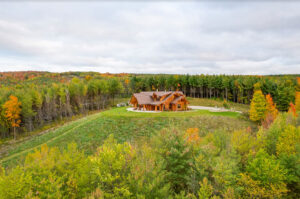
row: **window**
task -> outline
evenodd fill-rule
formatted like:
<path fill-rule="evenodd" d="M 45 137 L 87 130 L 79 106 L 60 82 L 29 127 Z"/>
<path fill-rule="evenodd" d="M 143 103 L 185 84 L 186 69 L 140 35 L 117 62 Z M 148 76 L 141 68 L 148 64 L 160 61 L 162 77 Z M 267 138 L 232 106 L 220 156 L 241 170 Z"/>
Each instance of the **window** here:
<path fill-rule="evenodd" d="M 181 104 L 178 104 L 177 107 L 179 110 L 181 108 Z"/>

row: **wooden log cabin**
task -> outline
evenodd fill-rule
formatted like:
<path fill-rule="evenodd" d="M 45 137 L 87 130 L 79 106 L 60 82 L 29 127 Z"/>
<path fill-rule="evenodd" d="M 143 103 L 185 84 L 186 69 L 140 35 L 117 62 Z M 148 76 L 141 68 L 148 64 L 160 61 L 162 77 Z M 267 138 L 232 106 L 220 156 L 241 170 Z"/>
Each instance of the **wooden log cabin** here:
<path fill-rule="evenodd" d="M 187 110 L 188 106 L 187 106 L 189 102 L 187 100 L 184 94 L 180 91 L 158 91 L 154 92 L 146 92 L 134 93 L 129 103 L 133 105 L 135 109 L 141 110 L 154 111 L 178 111 Z"/>

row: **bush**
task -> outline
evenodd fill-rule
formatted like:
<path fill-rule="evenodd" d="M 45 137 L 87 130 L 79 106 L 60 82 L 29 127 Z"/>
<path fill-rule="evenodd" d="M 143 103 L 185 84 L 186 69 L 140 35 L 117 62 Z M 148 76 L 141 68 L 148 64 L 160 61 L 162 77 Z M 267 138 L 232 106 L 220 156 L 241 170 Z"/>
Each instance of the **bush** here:
<path fill-rule="evenodd" d="M 248 163 L 246 167 L 246 173 L 241 174 L 240 183 L 244 189 L 243 193 L 244 197 L 257 198 L 281 198 L 286 194 L 288 190 L 285 183 L 287 170 L 282 166 L 278 160 L 276 160 L 275 156 L 271 156 L 265 151 L 262 149 L 257 152 L 257 154 L 249 157 Z"/>
<path fill-rule="evenodd" d="M 94 177 L 90 170 L 92 169 L 90 160 L 84 156 L 83 152 L 79 152 L 75 144 L 70 144 L 67 149 L 61 153 L 57 148 L 52 148 L 50 149 L 44 144 L 41 149 L 27 156 L 24 165 L 21 167 L 17 167 L 13 169 L 6 174 L 3 171 L 0 177 L 0 191 L 1 193 L 0 198 L 25 198 L 26 196 L 30 197 L 49 198 L 60 198 L 64 197 L 71 198 L 82 198 L 89 192 L 95 189 Z"/>
<path fill-rule="evenodd" d="M 223 102 L 223 107 L 226 109 L 230 109 L 230 107 L 229 103 L 225 100 Z"/>

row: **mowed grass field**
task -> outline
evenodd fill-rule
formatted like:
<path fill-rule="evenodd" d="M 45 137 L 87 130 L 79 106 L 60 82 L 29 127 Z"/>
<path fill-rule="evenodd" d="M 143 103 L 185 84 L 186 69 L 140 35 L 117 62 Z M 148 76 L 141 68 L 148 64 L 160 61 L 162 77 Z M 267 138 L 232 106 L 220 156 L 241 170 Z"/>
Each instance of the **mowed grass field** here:
<path fill-rule="evenodd" d="M 83 150 L 87 154 L 93 154 L 96 150 L 110 134 L 114 134 L 114 137 L 120 142 L 128 141 L 131 142 L 137 142 L 140 140 L 147 141 L 147 139 L 164 128 L 169 128 L 174 127 L 180 130 L 185 130 L 189 128 L 198 128 L 200 133 L 204 135 L 209 132 L 221 131 L 232 131 L 244 129 L 250 126 L 255 128 L 254 124 L 248 120 L 243 118 L 239 113 L 233 112 L 212 112 L 204 110 L 198 110 L 186 112 L 172 112 L 150 113 L 128 112 L 125 107 L 113 108 L 109 110 L 94 114 L 66 124 L 54 130 L 47 133 L 35 136 L 23 142 L 8 146 L 0 159 L 2 166 L 7 167 L 11 167 L 22 163 L 28 153 L 38 149 L 45 143 L 50 147 L 58 146 L 61 150 L 67 147 L 68 144 L 75 142 L 79 148 Z M 202 105 L 196 98 L 191 105 Z"/>

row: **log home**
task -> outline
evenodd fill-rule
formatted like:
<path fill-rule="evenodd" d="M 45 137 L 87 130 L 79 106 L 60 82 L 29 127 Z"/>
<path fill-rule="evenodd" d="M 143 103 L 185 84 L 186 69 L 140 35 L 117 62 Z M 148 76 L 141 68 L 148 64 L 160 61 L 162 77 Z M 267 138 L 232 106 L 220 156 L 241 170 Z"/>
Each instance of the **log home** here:
<path fill-rule="evenodd" d="M 159 91 L 155 92 L 148 92 L 134 93 L 129 103 L 133 105 L 135 109 L 141 110 L 154 111 L 174 111 L 187 110 L 188 101 L 187 100 L 184 94 L 180 91 L 174 91 L 176 92 L 170 91 L 166 92 L 162 91 Z"/>

